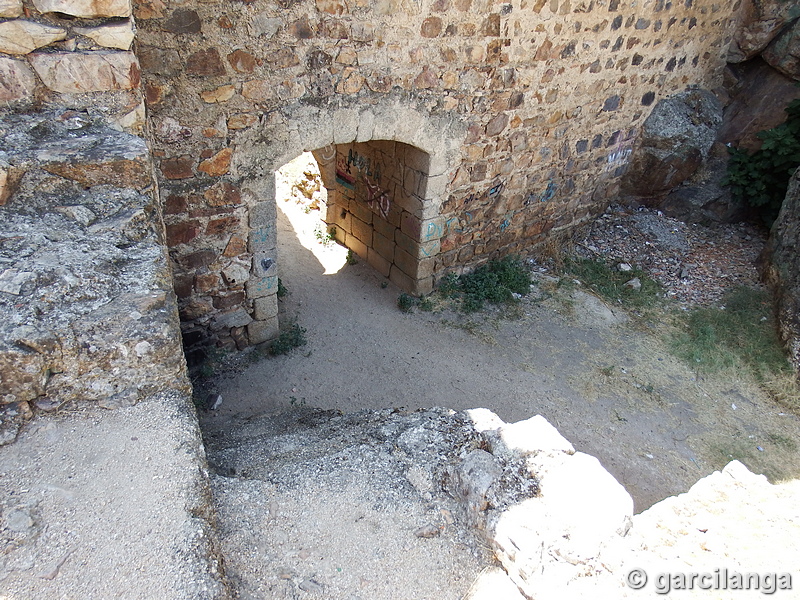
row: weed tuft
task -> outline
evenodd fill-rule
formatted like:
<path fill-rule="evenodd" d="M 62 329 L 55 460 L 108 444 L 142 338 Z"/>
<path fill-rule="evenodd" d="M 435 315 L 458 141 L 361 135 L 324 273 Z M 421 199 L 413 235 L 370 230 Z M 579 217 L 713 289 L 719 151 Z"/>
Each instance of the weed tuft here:
<path fill-rule="evenodd" d="M 282 332 L 277 339 L 273 340 L 269 347 L 269 354 L 273 356 L 287 354 L 296 348 L 307 344 L 306 333 L 306 329 L 294 322 L 287 330 Z"/>
<path fill-rule="evenodd" d="M 450 273 L 440 282 L 438 290 L 439 295 L 447 299 L 460 299 L 460 309 L 466 313 L 476 312 L 482 309 L 487 301 L 494 304 L 512 304 L 517 302 L 518 298 L 529 293 L 532 282 L 530 274 L 526 267 L 520 258 L 516 256 L 508 256 L 501 259 L 495 259 L 469 273 L 458 277 L 454 273 Z"/>
<path fill-rule="evenodd" d="M 682 330 L 674 336 L 671 345 L 673 353 L 690 364 L 700 372 L 717 372 L 724 369 L 745 367 L 751 370 L 760 383 L 777 382 L 792 370 L 779 339 L 770 295 L 765 291 L 742 286 L 730 291 L 723 299 L 724 305 L 720 307 L 696 308 L 684 314 Z"/>
<path fill-rule="evenodd" d="M 635 267 L 628 271 L 620 271 L 601 259 L 593 259 L 573 257 L 569 257 L 564 260 L 564 269 L 569 278 L 562 278 L 565 287 L 572 285 L 570 278 L 578 279 L 590 289 L 605 299 L 632 308 L 638 309 L 651 308 L 662 303 L 664 297 L 662 287 L 642 270 Z M 642 286 L 638 289 L 625 284 L 637 278 Z"/>
<path fill-rule="evenodd" d="M 407 313 L 412 312 L 415 307 L 419 304 L 419 299 L 411 295 L 406 293 L 402 293 L 398 298 L 397 303 L 398 307 L 402 312 Z"/>

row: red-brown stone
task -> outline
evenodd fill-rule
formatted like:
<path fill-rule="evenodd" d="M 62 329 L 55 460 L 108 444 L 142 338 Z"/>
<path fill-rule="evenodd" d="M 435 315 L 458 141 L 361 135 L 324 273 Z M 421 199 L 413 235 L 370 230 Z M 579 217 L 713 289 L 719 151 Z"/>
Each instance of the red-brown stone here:
<path fill-rule="evenodd" d="M 194 160 L 189 156 L 181 156 L 177 157 L 167 158 L 161 161 L 160 168 L 165 178 L 173 180 L 190 178 L 194 176 L 193 170 Z"/>

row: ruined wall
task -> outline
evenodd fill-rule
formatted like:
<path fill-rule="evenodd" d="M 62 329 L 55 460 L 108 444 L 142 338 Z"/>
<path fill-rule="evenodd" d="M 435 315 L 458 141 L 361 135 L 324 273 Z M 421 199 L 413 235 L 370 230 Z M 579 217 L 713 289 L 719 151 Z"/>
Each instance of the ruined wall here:
<path fill-rule="evenodd" d="M 185 363 L 181 350 L 177 312 L 150 149 L 139 133 L 146 124 L 138 61 L 130 48 L 135 34 L 129 1 L 90 2 L 49 0 L 2 0 L 0 8 L 0 184 L 0 444 L 13 440 L 20 422 L 35 409 L 52 410 L 69 401 L 93 400 L 108 408 L 133 405 L 143 397 L 164 389 L 188 391 Z"/>
<path fill-rule="evenodd" d="M 431 173 L 421 230 L 434 232 L 431 238 L 416 243 L 437 243 L 429 276 L 416 279 L 413 290 L 425 293 L 447 269 L 461 269 L 496 253 L 510 251 L 588 219 L 612 199 L 640 125 L 655 101 L 690 86 L 715 87 L 728 48 L 730 19 L 738 4 L 700 0 L 623 2 L 619 0 L 517 0 L 503 4 L 480 0 L 373 1 L 297 0 L 209 3 L 196 0 L 173 5 L 151 0 L 136 7 L 138 49 L 153 127 L 163 201 L 168 205 L 170 240 L 184 319 L 194 322 L 193 335 L 203 335 L 210 326 L 221 339 L 249 334 L 250 343 L 261 341 L 276 330 L 271 317 L 253 320 L 253 300 L 274 292 L 261 261 L 274 258 L 274 235 L 267 230 L 274 200 L 273 171 L 301 152 L 338 144 L 384 140 L 407 143 L 431 155 Z M 227 280 L 221 273 L 233 264 L 251 272 L 247 283 Z M 267 220 L 254 223 L 254 209 Z"/>

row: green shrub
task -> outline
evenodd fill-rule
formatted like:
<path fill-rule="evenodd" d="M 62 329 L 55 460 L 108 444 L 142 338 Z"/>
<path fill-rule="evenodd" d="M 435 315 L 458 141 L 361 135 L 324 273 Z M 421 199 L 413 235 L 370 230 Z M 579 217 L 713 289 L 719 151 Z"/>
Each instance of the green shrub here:
<path fill-rule="evenodd" d="M 729 185 L 734 199 L 759 210 L 766 223 L 771 224 L 777 216 L 787 191 L 788 183 L 792 174 L 800 165 L 800 99 L 792 101 L 786 109 L 787 118 L 784 123 L 770 130 L 761 131 L 757 136 L 763 140 L 761 148 L 752 154 L 742 149 L 729 148 L 730 157 L 727 176 L 723 183 Z"/>
<path fill-rule="evenodd" d="M 515 299 L 513 294 L 525 295 L 529 293 L 532 280 L 529 272 L 520 258 L 516 256 L 508 256 L 501 259 L 495 259 L 467 274 L 462 275 L 455 283 L 446 281 L 450 297 L 455 292 L 459 293 L 462 299 L 461 307 L 464 312 L 474 312 L 482 309 L 486 301 L 496 304 L 507 303 L 513 303 Z"/>
<path fill-rule="evenodd" d="M 415 297 L 406 293 L 402 293 L 398 298 L 397 303 L 398 306 L 401 311 L 407 313 L 412 312 L 413 308 L 417 307 L 419 300 Z"/>

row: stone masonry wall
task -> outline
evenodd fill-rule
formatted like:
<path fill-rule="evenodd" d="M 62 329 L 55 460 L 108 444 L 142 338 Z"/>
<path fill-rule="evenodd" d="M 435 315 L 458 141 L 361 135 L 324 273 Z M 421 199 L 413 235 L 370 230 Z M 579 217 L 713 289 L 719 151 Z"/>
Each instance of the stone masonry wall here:
<path fill-rule="evenodd" d="M 0 209 L 0 444 L 13 440 L 21 420 L 31 415 L 33 409 L 53 410 L 70 401 L 93 400 L 108 408 L 134 405 L 139 399 L 165 389 L 188 391 L 176 306 L 150 147 L 140 135 L 146 125 L 139 64 L 131 48 L 135 32 L 129 0 L 1 0 L 0 9 Z"/>
<path fill-rule="evenodd" d="M 419 3 L 402 0 L 292 0 L 213 3 L 191 0 L 177 4 L 148 0 L 135 5 L 138 46 L 168 229 L 183 319 L 193 337 L 210 334 L 228 344 L 258 343 L 277 333 L 276 317 L 256 311 L 254 302 L 275 293 L 274 170 L 302 152 L 334 145 L 384 140 L 410 144 L 430 155 L 428 190 L 421 216 L 421 230 L 432 235 L 415 243 L 437 245 L 429 264 L 411 284 L 413 291 L 424 293 L 448 270 L 463 270 L 496 254 L 518 250 L 590 218 L 613 198 L 641 124 L 657 100 L 692 86 L 717 87 L 738 4 L 705 0 L 511 0 L 425 0 Z"/>
<path fill-rule="evenodd" d="M 429 274 L 434 259 L 426 259 L 423 254 L 438 251 L 438 241 L 426 246 L 420 244 L 422 215 L 428 180 L 429 155 L 410 145 L 391 141 L 374 141 L 336 146 L 334 172 L 334 188 L 328 192 L 327 221 L 332 226 L 338 240 L 366 260 L 379 272 L 404 289 L 413 289 L 417 280 L 426 278 L 425 269 Z"/>

